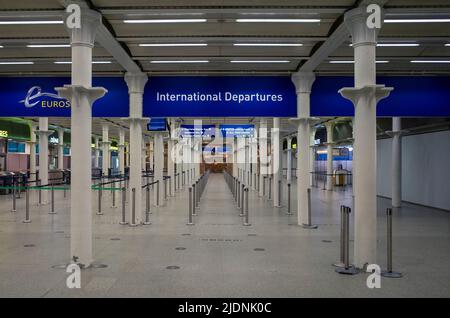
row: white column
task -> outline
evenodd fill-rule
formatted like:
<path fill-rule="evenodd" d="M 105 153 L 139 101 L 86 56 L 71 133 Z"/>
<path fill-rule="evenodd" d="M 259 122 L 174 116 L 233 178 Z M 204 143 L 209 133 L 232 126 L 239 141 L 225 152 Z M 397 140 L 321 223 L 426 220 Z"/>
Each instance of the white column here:
<path fill-rule="evenodd" d="M 110 146 L 111 142 L 109 140 L 109 125 L 107 124 L 102 124 L 102 153 L 103 151 L 102 160 L 102 172 L 103 176 L 107 176 L 108 174 L 108 169 L 110 166 Z"/>
<path fill-rule="evenodd" d="M 333 175 L 332 177 L 333 171 L 333 135 L 334 123 L 330 122 L 326 122 L 325 125 L 327 133 L 327 140 L 326 144 L 327 148 L 327 175 L 326 190 L 330 190 L 329 191 L 333 190 Z"/>
<path fill-rule="evenodd" d="M 146 170 L 147 154 L 147 138 L 148 137 L 144 136 L 142 138 L 142 155 L 141 168 L 144 172 Z"/>
<path fill-rule="evenodd" d="M 130 102 L 130 116 L 124 120 L 129 122 L 130 132 L 129 141 L 130 139 L 129 148 L 130 167 L 129 170 L 129 193 L 130 203 L 128 207 L 128 215 L 130 225 L 133 226 L 140 224 L 143 219 L 142 200 L 141 155 L 142 157 L 142 126 L 148 122 L 148 119 L 142 118 L 144 88 L 148 80 L 147 75 L 143 73 L 126 73 L 125 80 L 128 86 Z M 135 192 L 135 222 L 132 221 L 133 207 L 132 200 L 133 188 Z"/>
<path fill-rule="evenodd" d="M 389 133 L 392 137 L 392 166 L 391 170 L 392 194 L 392 207 L 397 208 L 401 207 L 402 199 L 402 137 L 401 118 L 397 117 L 392 117 L 392 131 Z"/>
<path fill-rule="evenodd" d="M 265 119 L 261 119 L 260 121 L 259 134 L 259 161 L 260 187 L 259 196 L 263 196 L 263 191 L 265 179 L 264 177 L 267 176 L 268 172 L 268 168 L 267 147 L 267 120 Z"/>
<path fill-rule="evenodd" d="M 119 142 L 118 147 L 119 165 L 119 172 L 122 176 L 125 172 L 125 130 L 121 128 L 119 131 Z"/>
<path fill-rule="evenodd" d="M 163 205 L 164 183 L 163 179 L 164 159 L 164 152 L 163 133 L 157 132 L 154 135 L 154 166 L 155 164 L 154 173 L 154 181 L 159 181 L 159 205 Z M 154 193 L 154 203 L 157 204 L 157 190 Z"/>
<path fill-rule="evenodd" d="M 310 156 L 309 152 L 310 136 L 310 124 L 311 120 L 310 115 L 310 99 L 311 89 L 315 79 L 314 73 L 303 73 L 301 72 L 293 74 L 292 79 L 296 87 L 297 99 L 297 118 L 291 119 L 289 120 L 297 126 L 297 194 L 298 224 L 300 225 L 311 224 L 308 211 L 308 192 L 310 180 L 309 165 Z"/>
<path fill-rule="evenodd" d="M 273 191 L 273 201 L 274 207 L 281 207 L 280 188 L 280 184 L 282 172 L 281 158 L 280 135 L 280 118 L 273 118 L 272 141 L 272 158 L 273 180 L 272 178 L 273 183 L 272 187 Z"/>
<path fill-rule="evenodd" d="M 82 266 L 88 267 L 92 262 L 92 218 L 91 183 L 91 157 L 92 113 L 91 104 L 106 93 L 106 89 L 99 87 L 92 87 L 92 51 L 96 31 L 101 22 L 101 14 L 83 6 L 81 13 L 81 28 L 70 29 L 72 54 L 71 74 L 72 74 L 71 85 L 66 85 L 61 88 L 56 88 L 60 95 L 71 101 L 71 178 L 70 231 L 71 260 L 78 263 Z"/>
<path fill-rule="evenodd" d="M 39 129 L 37 132 L 39 135 L 39 176 L 42 185 L 47 185 L 49 182 L 48 178 L 49 168 L 49 162 L 48 158 L 49 154 L 48 147 L 48 137 L 54 132 L 48 130 L 48 117 L 40 117 L 39 120 Z M 42 193 L 42 204 L 48 204 L 48 190 L 43 190 Z"/>
<path fill-rule="evenodd" d="M 292 178 L 292 137 L 288 135 L 287 140 L 287 180 L 287 184 L 291 184 Z"/>
<path fill-rule="evenodd" d="M 64 169 L 64 152 L 63 154 L 64 146 L 64 129 L 60 128 L 59 130 L 58 128 L 58 165 L 57 165 L 60 170 Z"/>
<path fill-rule="evenodd" d="M 377 228 L 376 215 L 377 211 L 376 182 L 376 105 L 379 100 L 388 96 L 392 88 L 387 88 L 383 85 L 376 85 L 376 45 L 378 29 L 369 29 L 366 23 L 368 16 L 366 7 L 350 10 L 345 14 L 344 21 L 351 34 L 355 58 L 355 88 L 342 88 L 340 92 L 343 97 L 351 100 L 355 107 L 355 147 L 357 163 L 354 167 L 354 173 L 357 180 L 358 186 L 353 188 L 355 197 L 354 215 L 355 219 L 354 260 L 356 267 L 362 268 L 367 264 L 376 263 Z"/>
<path fill-rule="evenodd" d="M 100 142 L 99 137 L 95 137 L 95 147 L 94 152 L 95 150 L 94 157 L 94 166 L 95 168 L 99 168 L 100 166 Z"/>
<path fill-rule="evenodd" d="M 29 143 L 30 147 L 30 168 L 31 180 L 36 180 L 36 135 L 37 127 L 38 127 L 36 123 L 32 122 L 31 124 L 30 122 L 30 139 Z"/>

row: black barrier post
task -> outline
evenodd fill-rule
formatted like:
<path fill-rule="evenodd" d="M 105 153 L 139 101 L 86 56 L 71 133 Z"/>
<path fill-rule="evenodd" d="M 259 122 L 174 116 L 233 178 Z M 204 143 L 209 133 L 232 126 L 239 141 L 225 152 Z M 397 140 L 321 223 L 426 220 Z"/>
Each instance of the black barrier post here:
<path fill-rule="evenodd" d="M 386 213 L 387 211 L 387 270 L 381 272 L 381 276 L 389 278 L 400 278 L 402 277 L 402 273 L 393 271 L 392 266 L 392 214 L 392 210 L 391 208 L 387 208 Z"/>
<path fill-rule="evenodd" d="M 289 182 L 287 185 L 288 189 L 288 193 L 287 196 L 288 198 L 287 207 L 288 205 L 287 209 L 287 213 L 288 215 L 292 215 L 291 208 L 291 185 Z"/>
<path fill-rule="evenodd" d="M 134 188 L 132 188 L 132 212 L 131 221 L 129 225 L 133 227 L 137 226 L 136 221 L 136 214 L 135 216 L 136 210 L 136 189 Z"/>
<path fill-rule="evenodd" d="M 26 199 L 26 213 L 25 220 L 23 220 L 23 223 L 31 223 L 30 215 L 29 202 L 29 189 L 27 186 L 25 190 L 26 191 L 25 195 Z"/>
<path fill-rule="evenodd" d="M 146 192 L 146 204 L 145 217 L 145 221 L 142 223 L 145 225 L 150 225 L 151 223 L 149 219 L 150 209 L 150 189 L 148 184 L 147 183 Z"/>
<path fill-rule="evenodd" d="M 189 192 L 189 208 L 188 217 L 188 221 L 187 225 L 194 225 L 193 218 L 193 194 L 192 190 L 193 190 L 190 186 L 188 190 Z"/>
<path fill-rule="evenodd" d="M 126 187 L 122 187 L 121 189 L 122 193 L 122 197 L 121 201 L 122 205 L 122 219 L 119 224 L 123 225 L 127 224 L 126 219 Z"/>
<path fill-rule="evenodd" d="M 244 189 L 245 199 L 245 217 L 243 225 L 246 226 L 250 226 L 251 224 L 249 222 L 249 189 L 248 187 Z"/>
<path fill-rule="evenodd" d="M 345 224 L 344 226 L 345 220 L 345 215 L 346 211 L 345 208 L 347 208 L 343 205 L 341 205 L 340 210 L 341 218 L 340 237 L 340 261 L 337 263 L 333 264 L 333 266 L 338 267 L 345 267 L 344 261 L 345 263 Z"/>
<path fill-rule="evenodd" d="M 307 193 L 308 211 L 308 223 L 306 224 L 302 224 L 302 227 L 306 229 L 316 229 L 319 227 L 316 225 L 312 224 L 311 206 L 311 189 L 309 188 L 307 189 Z"/>
<path fill-rule="evenodd" d="M 96 214 L 99 215 L 103 215 L 102 210 L 102 193 L 101 184 L 98 189 L 98 210 Z"/>
<path fill-rule="evenodd" d="M 55 209 L 55 201 L 54 203 L 55 199 L 54 187 L 52 184 L 51 189 L 51 212 L 50 210 L 49 214 L 56 214 Z"/>
<path fill-rule="evenodd" d="M 344 267 L 338 267 L 334 270 L 339 274 L 352 275 L 358 274 L 360 272 L 354 266 L 350 264 L 349 259 L 350 250 L 349 245 L 349 240 L 350 236 L 349 231 L 349 225 L 350 221 L 349 217 L 352 210 L 348 207 L 344 207 L 345 212 L 344 225 L 345 229 L 344 230 Z"/>

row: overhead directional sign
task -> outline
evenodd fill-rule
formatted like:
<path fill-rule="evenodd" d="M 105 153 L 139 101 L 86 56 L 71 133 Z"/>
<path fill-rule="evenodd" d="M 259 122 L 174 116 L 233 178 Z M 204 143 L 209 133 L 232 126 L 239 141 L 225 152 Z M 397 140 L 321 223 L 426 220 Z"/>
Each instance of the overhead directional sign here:
<path fill-rule="evenodd" d="M 226 138 L 226 137 L 230 138 L 237 137 L 253 137 L 254 135 L 254 125 L 250 124 L 224 124 L 219 126 L 222 134 L 222 137 Z"/>
<path fill-rule="evenodd" d="M 214 135 L 215 135 L 215 125 L 180 125 L 180 131 L 179 135 L 182 137 L 210 137 Z"/>

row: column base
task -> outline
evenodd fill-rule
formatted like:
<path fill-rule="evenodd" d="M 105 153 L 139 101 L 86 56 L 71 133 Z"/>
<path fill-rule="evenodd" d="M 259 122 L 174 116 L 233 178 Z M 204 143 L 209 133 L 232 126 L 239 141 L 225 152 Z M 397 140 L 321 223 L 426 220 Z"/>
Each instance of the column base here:
<path fill-rule="evenodd" d="M 317 225 L 301 224 L 301 227 L 305 229 L 317 229 L 318 227 Z"/>
<path fill-rule="evenodd" d="M 402 273 L 393 271 L 382 271 L 381 274 L 382 277 L 391 278 L 401 278 L 403 277 Z"/>

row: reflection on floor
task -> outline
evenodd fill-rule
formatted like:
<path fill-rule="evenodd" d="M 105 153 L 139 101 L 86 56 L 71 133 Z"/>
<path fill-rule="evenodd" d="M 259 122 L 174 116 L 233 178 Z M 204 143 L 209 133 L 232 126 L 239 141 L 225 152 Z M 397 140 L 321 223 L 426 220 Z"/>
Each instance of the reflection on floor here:
<path fill-rule="evenodd" d="M 110 208 L 109 192 L 104 193 L 104 216 L 95 215 L 97 200 L 94 194 L 94 247 L 95 261 L 109 266 L 101 269 L 90 269 L 82 271 L 82 289 L 72 291 L 66 287 L 67 272 L 52 266 L 67 262 L 69 255 L 69 198 L 64 199 L 61 190 L 56 193 L 56 215 L 48 214 L 49 206 L 36 207 L 36 194 L 32 194 L 31 224 L 24 224 L 24 197 L 17 200 L 17 212 L 11 213 L 11 196 L 0 196 L 0 297 L 351 297 L 450 297 L 450 213 L 407 204 L 394 216 L 394 268 L 404 274 L 403 279 L 382 279 L 381 289 L 367 289 L 365 274 L 350 277 L 336 274 L 331 264 L 339 258 L 339 204 L 351 205 L 351 192 L 314 190 L 312 192 L 313 222 L 319 225 L 318 230 L 306 230 L 296 226 L 295 185 L 292 190 L 292 216 L 286 215 L 286 201 L 283 208 L 271 208 L 272 201 L 259 197 L 255 191 L 250 192 L 250 227 L 244 227 L 222 174 L 211 174 L 194 226 L 187 226 L 187 191 L 181 191 L 159 208 L 152 208 L 151 225 L 133 228 L 120 225 L 120 208 Z M 385 268 L 385 209 L 390 201 L 379 198 L 379 221 L 378 262 Z"/>

